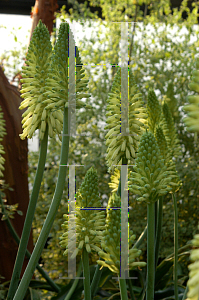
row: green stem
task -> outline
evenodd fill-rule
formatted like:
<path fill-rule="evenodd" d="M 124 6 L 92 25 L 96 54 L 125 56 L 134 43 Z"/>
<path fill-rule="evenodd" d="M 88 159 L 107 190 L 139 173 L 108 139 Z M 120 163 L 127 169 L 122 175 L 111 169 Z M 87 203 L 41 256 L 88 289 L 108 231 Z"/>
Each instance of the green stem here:
<path fill-rule="evenodd" d="M 158 213 L 158 201 L 156 201 L 155 204 L 155 236 L 156 238 L 157 231 L 157 227 Z"/>
<path fill-rule="evenodd" d="M 48 138 L 48 128 L 47 126 L 44 136 L 43 140 L 41 142 L 39 160 L 35 178 L 32 192 L 24 224 L 20 242 L 13 272 L 7 297 L 7 300 L 12 300 L 16 292 L 19 281 L 24 259 L 31 230 L 37 201 L 38 197 L 44 170 L 45 166 L 47 152 Z"/>
<path fill-rule="evenodd" d="M 139 248 L 139 247 L 142 243 L 145 238 L 146 238 L 147 234 L 147 229 L 148 225 L 147 224 L 144 230 L 140 236 L 137 241 L 134 245 L 133 248 Z"/>
<path fill-rule="evenodd" d="M 79 281 L 79 278 L 76 278 L 73 283 L 69 291 L 64 300 L 69 300 L 73 294 L 76 288 Z M 77 277 L 81 277 L 80 276 L 82 269 L 82 265 L 81 261 L 80 261 L 77 273 Z"/>
<path fill-rule="evenodd" d="M 162 229 L 163 210 L 163 197 L 162 195 L 158 201 L 158 214 L 157 225 L 156 236 L 155 253 L 155 268 L 157 267 L 159 252 L 160 244 Z"/>
<path fill-rule="evenodd" d="M 56 284 L 48 275 L 39 265 L 38 263 L 36 267 L 36 268 L 43 277 L 49 284 L 53 289 L 55 292 L 59 292 L 60 290 L 59 286 L 56 285 Z M 8 228 L 11 234 L 18 245 L 19 245 L 20 241 L 19 237 L 12 225 L 8 217 L 5 221 Z M 3 204 L 1 196 L 1 191 L 0 193 L 0 203 L 2 206 L 2 211 L 3 215 L 5 213 L 5 209 Z M 29 258 L 31 257 L 31 253 L 26 249 L 26 250 L 25 254 L 27 258 Z"/>
<path fill-rule="evenodd" d="M 151 203 L 147 205 L 147 221 L 148 225 L 147 236 L 147 282 L 146 299 L 149 300 L 153 300 L 154 298 L 154 287 L 155 267 L 155 257 L 154 252 L 155 232 L 155 204 L 153 203 Z"/>
<path fill-rule="evenodd" d="M 119 284 L 120 288 L 121 300 L 128 300 L 127 289 L 126 283 L 126 279 L 122 278 L 119 277 Z"/>
<path fill-rule="evenodd" d="M 33 274 L 37 263 L 39 259 L 49 234 L 55 218 L 62 196 L 66 178 L 69 147 L 69 132 L 70 132 L 69 128 L 68 123 L 70 124 L 68 118 L 68 108 L 64 108 L 63 132 L 61 151 L 60 163 L 57 183 L 53 199 L 48 213 L 42 229 L 40 235 L 36 244 L 29 262 L 15 295 L 14 300 L 21 300 L 24 296 L 28 287 Z"/>
<path fill-rule="evenodd" d="M 120 291 L 122 300 L 124 300 L 128 299 L 127 293 L 126 280 L 127 279 L 121 278 L 119 276 Z M 124 190 L 125 186 L 123 186 L 121 185 L 122 181 L 121 183 L 122 179 L 121 181 L 122 175 L 122 170 L 120 173 L 120 177 L 117 193 L 118 196 L 122 197 L 122 194 Z M 126 165 L 128 164 L 128 160 L 126 158 L 122 158 L 122 165 Z M 126 175 L 125 173 L 125 177 L 126 179 Z M 126 180 L 125 182 L 122 184 L 125 184 Z M 122 275 L 121 277 L 123 277 Z M 127 179 L 128 181 L 128 178 Z"/>
<path fill-rule="evenodd" d="M 187 298 L 188 286 L 186 286 L 186 287 L 182 300 L 185 300 Z"/>
<path fill-rule="evenodd" d="M 131 296 L 131 300 L 135 300 L 135 298 L 132 285 L 131 279 L 127 279 L 127 282 L 129 287 L 129 291 Z"/>
<path fill-rule="evenodd" d="M 99 284 L 100 279 L 102 274 L 102 268 L 100 271 L 100 267 L 102 266 L 98 265 L 97 264 L 94 276 L 92 281 L 91 288 L 91 297 L 93 298 L 96 294 Z M 100 257 L 99 260 L 101 259 Z"/>
<path fill-rule="evenodd" d="M 88 252 L 87 252 L 85 247 L 83 247 L 82 258 L 83 270 L 83 274 L 85 278 L 83 279 L 84 283 L 84 299 L 87 300 L 91 300 L 91 296 L 90 279 L 90 274 L 89 263 L 89 259 Z"/>
<path fill-rule="evenodd" d="M 177 272 L 178 264 L 178 214 L 177 203 L 175 195 L 175 193 L 172 194 L 172 195 L 174 203 L 174 286 L 175 296 L 175 300 L 178 300 L 178 276 Z"/>

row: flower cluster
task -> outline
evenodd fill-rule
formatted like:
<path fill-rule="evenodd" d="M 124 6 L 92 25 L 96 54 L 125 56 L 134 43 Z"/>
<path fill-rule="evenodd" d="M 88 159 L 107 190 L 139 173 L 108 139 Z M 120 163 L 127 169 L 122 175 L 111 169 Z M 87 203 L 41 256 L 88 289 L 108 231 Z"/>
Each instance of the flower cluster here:
<path fill-rule="evenodd" d="M 20 135 L 21 139 L 25 139 L 26 137 L 31 138 L 36 129 L 42 128 L 40 132 L 40 139 L 43 139 L 45 128 L 47 115 L 47 111 L 45 110 L 45 106 L 43 102 L 46 98 L 44 95 L 47 76 L 49 70 L 51 53 L 52 53 L 52 48 L 50 40 L 50 36 L 48 30 L 44 24 L 40 20 L 38 24 L 33 33 L 32 38 L 29 45 L 28 52 L 26 58 L 26 65 L 21 68 L 23 69 L 21 83 L 22 81 L 21 97 L 24 98 L 19 108 L 20 109 L 28 108 L 22 115 L 23 119 L 22 121 L 23 133 Z M 54 119 L 52 114 L 49 118 L 52 122 L 52 126 L 58 123 Z M 51 126 L 49 121 L 49 127 Z"/>
<path fill-rule="evenodd" d="M 148 117 L 148 122 L 149 130 L 153 133 L 154 133 L 155 127 L 159 122 L 160 121 L 161 113 L 161 106 L 159 103 L 155 93 L 153 90 L 154 89 L 150 89 L 148 93 L 147 109 Z"/>
<path fill-rule="evenodd" d="M 70 233 L 72 237 L 68 245 L 69 230 L 68 217 L 65 213 L 64 217 L 66 220 L 62 226 L 65 232 L 60 239 L 61 239 L 60 245 L 66 249 L 64 255 L 70 254 L 69 253 L 70 244 L 74 249 L 74 246 L 77 246 L 75 252 L 71 254 L 71 258 L 75 258 L 82 250 L 84 246 L 89 254 L 93 250 L 98 252 L 101 249 L 96 245 L 100 245 L 102 232 L 102 229 L 104 229 L 105 219 L 105 215 L 104 211 L 100 211 L 101 204 L 99 196 L 98 183 L 97 172 L 94 168 L 90 168 L 87 172 L 83 182 L 77 194 L 75 206 L 76 211 L 72 211 L 71 215 L 76 222 L 76 226 L 72 228 Z M 76 245 L 74 240 L 76 234 Z"/>
<path fill-rule="evenodd" d="M 182 184 L 176 170 L 176 166 L 174 161 L 172 159 L 172 153 L 169 149 L 167 145 L 167 142 L 165 137 L 161 126 L 159 125 L 158 125 L 155 130 L 155 136 L 158 146 L 160 150 L 160 154 L 161 154 L 164 160 L 166 167 L 167 165 L 167 170 L 171 179 L 171 180 L 168 185 L 172 188 L 173 191 L 176 191 Z"/>
<path fill-rule="evenodd" d="M 196 249 L 191 250 L 190 260 L 194 262 L 188 266 L 189 270 L 190 270 L 189 275 L 189 279 L 187 283 L 188 289 L 189 289 L 188 294 L 187 293 L 188 299 L 186 300 L 198 300 L 199 296 L 199 234 L 194 235 L 194 239 L 192 241 L 193 246 L 197 247 L 196 248 Z"/>
<path fill-rule="evenodd" d="M 137 199 L 139 201 L 145 201 L 149 204 L 158 200 L 157 197 L 160 195 L 164 195 L 172 190 L 169 184 L 172 178 L 171 177 L 162 157 L 154 135 L 150 132 L 147 132 L 142 135 L 140 142 L 137 156 L 136 160 L 136 164 L 134 167 L 135 172 L 131 172 L 130 177 L 129 188 L 133 193 L 142 196 Z"/>
<path fill-rule="evenodd" d="M 103 238 L 101 244 L 102 250 L 98 252 L 98 253 L 104 260 L 98 260 L 97 263 L 103 267 L 107 267 L 113 272 L 119 274 L 120 272 L 120 263 L 121 253 L 120 249 L 121 231 L 121 198 L 114 192 L 110 197 L 108 202 L 106 222 L 105 229 L 103 232 Z M 134 236 L 131 231 L 131 235 L 129 239 L 129 269 L 132 269 L 138 266 L 141 267 L 147 266 L 145 262 L 138 262 L 134 261 L 141 255 L 141 251 L 135 248 L 131 248 L 133 243 L 135 239 L 135 234 Z M 123 229 L 128 231 L 128 221 L 126 228 Z"/>
<path fill-rule="evenodd" d="M 68 40 L 70 27 L 67 23 L 61 23 L 59 31 L 58 38 L 57 42 L 56 42 L 52 57 L 52 62 L 48 76 L 47 83 L 48 87 L 49 87 L 46 93 L 48 99 L 45 103 L 50 105 L 47 105 L 47 109 L 68 107 L 68 91 L 69 85 L 68 78 L 69 74 L 68 69 L 69 61 L 68 52 L 69 44 Z M 87 93 L 88 89 L 87 86 L 88 80 L 81 80 L 85 76 L 84 71 L 79 54 L 78 48 L 76 46 L 76 95 L 72 98 L 76 99 L 76 108 L 81 108 L 87 105 L 79 99 L 85 98 L 89 98 L 91 96 Z M 70 31 L 71 35 L 69 36 L 74 40 L 73 36 L 72 31 Z M 71 71 L 75 72 L 75 68 Z M 75 67 L 75 60 L 73 64 Z"/>
<path fill-rule="evenodd" d="M 111 91 L 111 93 L 109 93 L 107 109 L 107 126 L 104 128 L 109 130 L 106 136 L 107 153 L 108 153 L 106 158 L 109 166 L 112 169 L 114 165 L 122 164 L 122 157 L 130 161 L 135 158 L 135 152 L 137 149 L 139 138 L 144 127 L 146 127 L 144 123 L 147 116 L 142 99 L 142 95 L 139 93 L 131 70 L 129 72 L 129 100 L 128 107 L 125 107 L 125 102 L 122 108 L 128 112 L 128 120 L 123 120 L 128 122 L 128 128 L 125 129 L 129 132 L 124 133 L 126 134 L 121 133 L 121 69 L 119 68 L 115 76 Z"/>
<path fill-rule="evenodd" d="M 167 145 L 172 154 L 172 156 L 177 157 L 180 155 L 181 155 L 181 150 L 179 140 L 178 140 L 176 131 L 173 119 L 171 112 L 167 103 L 165 102 L 162 106 L 162 113 L 163 117 L 161 121 L 161 123 L 163 130 L 167 143 Z"/>
<path fill-rule="evenodd" d="M 5 125 L 5 121 L 3 115 L 3 113 L 1 107 L 0 108 L 0 177 L 3 177 L 3 175 L 2 171 L 4 171 L 4 165 L 3 167 L 5 160 L 5 158 L 1 155 L 5 154 L 4 148 L 2 144 L 1 143 L 5 134 L 6 134 Z"/>
<path fill-rule="evenodd" d="M 39 138 L 43 139 L 46 128 L 48 126 L 49 137 L 53 137 L 56 134 L 60 135 L 63 127 L 63 108 L 68 106 L 68 64 L 68 40 L 69 26 L 66 22 L 60 25 L 58 38 L 53 51 L 48 30 L 44 24 L 40 20 L 33 33 L 32 39 L 31 39 L 26 59 L 26 66 L 23 67 L 21 97 L 26 99 L 20 104 L 20 109 L 29 108 L 22 114 L 23 118 L 22 122 L 23 126 L 23 133 L 19 136 L 23 139 L 32 137 L 36 129 L 40 129 Z M 76 47 L 76 64 L 78 65 L 76 68 L 76 95 L 72 95 L 72 104 L 76 99 L 77 108 L 82 107 L 90 107 L 79 100 L 82 98 L 87 98 L 91 96 L 87 94 L 87 80 L 81 80 L 84 76 L 78 50 Z M 75 61 L 74 64 L 74 71 L 75 73 Z M 72 34 L 70 38 L 74 39 Z"/>
<path fill-rule="evenodd" d="M 183 110 L 188 113 L 188 117 L 184 118 L 183 120 L 186 126 L 187 126 L 187 130 L 193 132 L 199 132 L 199 94 L 198 96 L 199 90 L 199 58 L 197 58 L 196 61 L 196 69 L 198 70 L 194 70 L 192 73 L 192 81 L 189 85 L 189 88 L 193 91 L 197 93 L 197 95 L 194 95 L 188 96 L 188 101 L 189 99 L 190 104 L 183 107 Z"/>

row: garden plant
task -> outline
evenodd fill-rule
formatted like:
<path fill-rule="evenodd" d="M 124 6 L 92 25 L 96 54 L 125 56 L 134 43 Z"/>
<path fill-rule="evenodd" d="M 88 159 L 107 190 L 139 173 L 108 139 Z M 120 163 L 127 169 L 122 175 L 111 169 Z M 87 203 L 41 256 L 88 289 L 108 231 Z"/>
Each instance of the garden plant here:
<path fill-rule="evenodd" d="M 182 185 L 176 166 L 176 161 L 181 152 L 180 144 L 177 134 L 172 113 L 167 101 L 159 102 L 152 86 L 147 89 L 147 102 L 143 102 L 142 95 L 136 82 L 136 74 L 131 67 L 115 66 L 113 84 L 106 100 L 106 152 L 106 160 L 111 179 L 109 185 L 112 190 L 109 196 L 108 203 L 104 208 L 100 194 L 98 174 L 95 165 L 89 167 L 74 198 L 68 201 L 64 195 L 65 209 L 62 219 L 62 234 L 56 237 L 69 268 L 69 260 L 77 263 L 76 275 L 70 278 L 70 270 L 65 268 L 67 283 L 55 283 L 38 263 L 64 194 L 70 149 L 70 140 L 75 127 L 74 117 L 76 109 L 90 110 L 88 81 L 85 77 L 85 71 L 69 24 L 65 22 L 61 23 L 57 40 L 53 49 L 47 27 L 40 21 L 35 30 L 26 55 L 26 65 L 23 67 L 21 97 L 25 99 L 21 102 L 20 109 L 27 108 L 23 115 L 23 131 L 21 138 L 32 138 L 35 130 L 39 129 L 40 153 L 29 205 L 20 242 L 8 218 L 5 220 L 19 244 L 19 248 L 13 273 L 6 298 L 7 300 L 34 299 L 42 299 L 38 290 L 41 289 L 56 292 L 52 299 L 129 299 L 186 299 L 195 300 L 199 298 L 199 234 L 194 235 L 193 242 L 178 248 L 178 212 L 176 193 Z M 51 140 L 58 138 L 61 150 L 59 168 L 54 195 L 32 255 L 27 252 L 27 244 L 42 183 L 47 154 L 49 136 Z M 161 238 L 163 233 L 163 208 L 166 197 L 170 197 L 173 201 L 174 213 L 174 241 L 173 252 L 160 262 L 159 259 Z M 195 94 L 188 97 L 189 104 L 182 108 L 188 114 L 184 121 L 189 131 L 197 133 L 199 129 L 198 97 L 199 89 L 199 60 L 195 59 L 195 67 L 189 87 Z M 128 223 L 128 189 L 129 191 L 129 201 L 136 201 L 147 208 L 147 225 L 137 238 Z M 190 252 L 189 280 L 186 287 L 179 283 L 178 276 L 179 258 L 188 255 L 193 243 L 194 248 Z M 25 255 L 30 255 L 29 263 L 21 280 L 20 279 L 21 268 Z M 47 282 L 31 280 L 36 268 Z M 145 260 L 139 246 L 147 239 L 147 255 Z M 128 74 L 128 102 L 124 101 L 126 84 L 122 77 Z M 2 177 L 4 150 L 0 147 L 0 176 Z M 1 121 L 0 142 L 5 133 L 4 120 L 1 112 Z M 7 213 L 1 197 L 2 212 Z M 69 175 L 69 185 L 72 180 Z M 73 192 L 69 190 L 69 197 Z M 125 270 L 122 266 L 129 266 Z"/>

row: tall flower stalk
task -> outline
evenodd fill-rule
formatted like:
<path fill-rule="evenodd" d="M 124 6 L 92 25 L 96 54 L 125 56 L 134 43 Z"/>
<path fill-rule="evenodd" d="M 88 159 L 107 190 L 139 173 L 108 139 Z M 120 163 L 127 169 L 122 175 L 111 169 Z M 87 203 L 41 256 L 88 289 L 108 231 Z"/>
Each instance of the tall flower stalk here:
<path fill-rule="evenodd" d="M 106 135 L 107 157 L 106 157 L 110 171 L 114 170 L 116 165 L 126 165 L 135 159 L 135 153 L 137 150 L 139 138 L 145 126 L 147 116 L 146 111 L 143 105 L 142 95 L 139 91 L 134 79 L 133 73 L 129 69 L 129 87 L 128 85 L 129 94 L 128 105 L 122 98 L 122 90 L 124 82 L 121 77 L 121 69 L 119 67 L 114 79 L 111 91 L 108 98 L 107 113 L 107 124 L 106 129 L 110 129 Z M 126 286 L 126 281 L 124 278 L 123 270 L 119 278 L 121 295 L 122 299 L 127 299 Z M 117 192 L 117 196 L 125 201 L 122 197 L 125 188 L 122 184 L 122 173 L 121 172 L 118 187 L 114 188 Z M 115 262 L 115 267 L 112 266 L 112 271 L 118 273 L 117 265 L 121 258 L 121 254 L 117 247 L 117 256 L 118 254 L 119 256 Z M 110 262 L 106 264 L 102 261 L 98 261 L 99 264 L 105 265 L 110 267 Z M 128 228 L 123 228 L 124 233 L 128 233 Z M 118 239 L 116 245 L 120 247 Z M 123 210 L 120 202 L 119 207 Z M 122 203 L 124 208 L 127 204 Z M 108 247 L 102 249 L 107 251 Z M 121 125 L 125 127 L 127 128 L 121 128 Z M 138 249 L 134 249 L 131 251 L 135 251 Z M 113 265 L 112 261 L 111 265 Z"/>
<path fill-rule="evenodd" d="M 76 202 L 74 207 L 77 211 L 73 210 L 71 213 L 72 220 L 75 220 L 76 224 L 73 224 L 72 229 L 69 226 L 68 219 L 68 215 L 63 215 L 67 219 L 62 226 L 65 231 L 61 238 L 60 245 L 65 248 L 64 255 L 68 255 L 73 260 L 79 253 L 82 256 L 83 272 L 85 278 L 84 281 L 84 294 L 86 300 L 91 300 L 90 276 L 89 263 L 89 259 L 88 255 L 93 251 L 98 252 L 102 236 L 102 231 L 104 227 L 105 222 L 105 218 L 104 211 L 100 211 L 101 204 L 99 196 L 97 172 L 93 167 L 88 170 L 80 188 L 77 193 Z M 74 252 L 70 253 L 71 251 L 70 249 L 73 245 Z M 70 234 L 70 240 L 69 237 L 69 232 Z"/>
<path fill-rule="evenodd" d="M 44 24 L 40 21 L 33 34 L 29 47 L 26 59 L 26 66 L 23 67 L 22 80 L 23 83 L 21 92 L 22 96 L 25 100 L 21 102 L 20 109 L 27 107 L 29 108 L 22 114 L 23 118 L 22 122 L 23 126 L 23 133 L 20 135 L 23 140 L 27 135 L 30 139 L 36 129 L 40 128 L 40 140 L 41 138 L 40 152 L 38 165 L 28 208 L 25 220 L 21 238 L 13 272 L 9 289 L 7 300 L 12 300 L 15 294 L 18 284 L 30 234 L 35 210 L 45 166 L 48 140 L 48 123 L 43 133 L 41 127 L 43 117 L 46 113 L 45 107 L 42 103 L 43 99 L 43 95 L 46 77 L 46 73 L 49 69 L 49 65 L 52 48 L 50 41 L 50 36 L 48 30 Z"/>
<path fill-rule="evenodd" d="M 58 39 L 51 58 L 51 63 L 48 70 L 46 80 L 42 90 L 44 98 L 40 99 L 42 101 L 41 105 L 36 108 L 36 117 L 38 111 L 41 106 L 44 108 L 45 113 L 42 112 L 40 122 L 36 121 L 37 125 L 33 125 L 35 130 L 40 123 L 42 129 L 49 127 L 49 135 L 52 136 L 54 131 L 59 134 L 60 134 L 62 127 L 62 121 L 63 123 L 62 141 L 61 150 L 60 163 L 57 183 L 53 199 L 48 213 L 39 237 L 29 262 L 19 286 L 14 296 L 14 300 L 18 300 L 23 298 L 25 294 L 46 241 L 55 218 L 60 202 L 65 184 L 69 149 L 70 124 L 71 118 L 71 109 L 68 104 L 68 49 L 69 25 L 63 22 L 60 26 Z M 84 92 L 88 92 L 85 84 L 81 85 L 81 79 L 78 84 L 78 91 L 82 91 L 78 96 L 78 100 L 85 96 Z M 27 134 L 30 138 L 32 135 L 32 129 L 28 127 L 25 131 L 23 137 Z M 37 40 L 34 45 L 37 49 L 40 42 L 43 47 L 42 35 L 39 40 L 39 42 Z M 32 65 L 29 71 L 33 72 L 39 68 L 36 64 L 35 69 Z M 36 86 L 31 93 L 35 96 L 38 87 Z M 81 73 L 80 80 L 82 77 L 82 68 L 81 66 L 77 73 Z M 57 73 L 58 73 L 62 76 L 62 80 L 58 81 L 59 79 Z M 79 107 L 86 105 L 83 103 L 78 103 Z M 25 116 L 27 117 L 31 117 L 31 112 Z M 63 116 L 61 118 L 59 112 L 62 111 Z M 44 55 L 39 57 L 40 61 Z M 33 115 L 32 121 L 36 119 Z M 80 57 L 76 63 L 80 62 Z M 52 87 L 52 81 L 55 83 Z M 35 98 L 32 103 L 35 103 Z M 29 94 L 29 87 L 27 91 Z"/>
<path fill-rule="evenodd" d="M 140 142 L 137 156 L 136 160 L 136 164 L 134 167 L 134 172 L 131 173 L 129 189 L 134 193 L 142 197 L 137 198 L 137 201 L 143 201 L 147 203 L 147 291 L 146 289 L 147 300 L 154 298 L 154 288 L 155 260 L 154 246 L 155 242 L 155 203 L 158 199 L 159 196 L 164 195 L 172 189 L 168 185 L 171 180 L 168 172 L 161 155 L 156 140 L 154 136 L 151 132 L 147 132 L 142 135 Z"/>
<path fill-rule="evenodd" d="M 193 69 L 191 81 L 189 85 L 190 90 L 191 90 L 196 94 L 188 96 L 188 98 L 189 104 L 184 106 L 183 110 L 188 113 L 188 116 L 183 119 L 188 131 L 198 133 L 199 131 L 199 75 L 199 60 L 197 57 L 195 63 L 196 68 L 194 71 Z M 184 294 L 184 299 L 186 295 L 186 292 L 188 297 L 187 300 L 198 300 L 199 296 L 199 234 L 195 234 L 197 235 L 194 235 L 194 239 L 192 240 L 192 244 L 195 248 L 191 250 L 190 258 L 192 262 L 188 267 L 190 271 L 189 274 L 189 281 L 188 279 L 186 290 Z M 198 228 L 199 230 L 199 225 Z M 188 294 L 187 292 L 188 289 Z"/>
<path fill-rule="evenodd" d="M 121 294 L 121 299 L 124 300 L 128 299 L 127 294 L 126 281 L 124 278 L 124 270 L 121 270 L 121 252 L 120 248 L 121 232 L 121 198 L 114 192 L 110 197 L 108 202 L 106 222 L 105 229 L 103 232 L 103 238 L 101 244 L 102 251 L 97 252 L 103 260 L 98 260 L 97 263 L 103 267 L 109 268 L 112 272 L 117 274 L 119 276 L 121 272 L 121 277 L 119 277 L 120 290 Z M 135 261 L 141 255 L 141 251 L 136 248 L 132 248 L 132 245 L 135 239 L 135 235 L 133 235 L 131 230 L 129 240 L 129 269 L 133 269 L 137 267 L 142 267 L 146 266 L 146 262 Z M 128 222 L 125 229 L 123 230 L 128 230 Z"/>

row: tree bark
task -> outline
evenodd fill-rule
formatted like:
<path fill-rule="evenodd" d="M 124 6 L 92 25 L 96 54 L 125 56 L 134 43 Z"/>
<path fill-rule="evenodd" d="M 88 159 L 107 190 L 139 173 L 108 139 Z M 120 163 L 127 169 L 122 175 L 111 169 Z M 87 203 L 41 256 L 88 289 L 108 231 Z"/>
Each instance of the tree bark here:
<path fill-rule="evenodd" d="M 19 136 L 22 131 L 21 121 L 23 111 L 18 110 L 21 101 L 20 94 L 16 87 L 9 83 L 1 67 L 0 70 L 0 105 L 3 112 L 6 125 L 7 134 L 4 136 L 3 143 L 5 154 L 4 156 L 5 160 L 4 168 L 5 166 L 4 177 L 5 183 L 9 185 L 14 191 L 5 190 L 6 197 L 8 205 L 19 204 L 18 209 L 23 212 L 23 217 L 16 213 L 11 221 L 13 226 L 20 238 L 22 231 L 29 200 L 28 177 L 28 156 L 27 139 L 22 141 Z M 11 235 L 4 221 L 0 221 L 0 239 L 1 243 L 0 252 L 0 275 L 6 278 L 2 281 L 7 281 L 11 279 L 13 269 L 16 255 L 17 254 L 18 246 Z M 32 231 L 31 234 L 28 245 L 28 249 L 31 253 L 33 249 L 33 244 Z M 28 261 L 26 257 L 24 263 L 22 270 L 23 274 Z"/>
<path fill-rule="evenodd" d="M 9 83 L 1 67 L 0 68 L 0 105 L 4 114 L 4 118 L 6 123 L 6 127 L 7 135 L 4 136 L 3 144 L 5 152 L 4 159 L 5 157 L 5 164 L 4 179 L 6 184 L 9 184 L 9 187 L 13 188 L 13 191 L 7 190 L 5 192 L 8 205 L 19 204 L 18 209 L 23 212 L 23 216 L 21 216 L 16 213 L 13 220 L 11 220 L 13 226 L 20 238 L 22 231 L 29 200 L 28 175 L 28 154 L 27 139 L 23 140 L 20 139 L 19 134 L 22 133 L 22 127 L 21 123 L 22 119 L 22 113 L 25 111 L 20 111 L 19 108 L 21 101 L 20 94 L 17 88 Z M 1 243 L 0 252 L 0 275 L 4 277 L 4 281 L 9 281 L 11 278 L 16 256 L 17 254 L 18 246 L 11 235 L 4 221 L 0 221 L 0 239 Z M 57 0 L 36 0 L 35 5 L 31 14 L 33 19 L 30 37 L 31 41 L 32 34 L 40 19 L 47 27 L 50 34 L 53 30 L 53 20 L 55 19 L 54 14 L 58 7 Z M 28 249 L 32 254 L 33 246 L 32 230 L 31 233 L 28 245 Z M 29 259 L 25 258 L 21 274 L 22 277 Z"/>
<path fill-rule="evenodd" d="M 57 0 L 36 0 L 35 3 L 35 5 L 31 14 L 32 19 L 32 26 L 30 34 L 30 41 L 33 33 L 33 32 L 39 21 L 41 18 L 42 23 L 44 23 L 48 29 L 50 34 L 52 33 L 53 29 L 53 22 L 55 18 L 54 14 L 55 12 L 58 8 Z"/>

